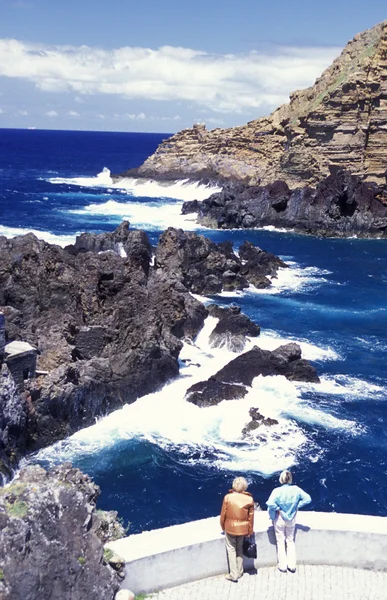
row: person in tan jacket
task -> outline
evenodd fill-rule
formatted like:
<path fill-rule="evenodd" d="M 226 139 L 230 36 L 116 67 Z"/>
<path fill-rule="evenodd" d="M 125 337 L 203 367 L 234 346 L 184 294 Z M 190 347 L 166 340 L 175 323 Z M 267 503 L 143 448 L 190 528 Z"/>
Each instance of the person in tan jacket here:
<path fill-rule="evenodd" d="M 238 477 L 233 480 L 232 489 L 224 497 L 221 510 L 220 521 L 221 528 L 225 532 L 227 553 L 229 566 L 229 574 L 225 576 L 229 581 L 236 582 L 243 576 L 243 545 L 244 537 L 248 535 L 252 535 L 254 530 L 254 501 L 252 495 L 247 490 L 248 484 L 245 478 Z"/>

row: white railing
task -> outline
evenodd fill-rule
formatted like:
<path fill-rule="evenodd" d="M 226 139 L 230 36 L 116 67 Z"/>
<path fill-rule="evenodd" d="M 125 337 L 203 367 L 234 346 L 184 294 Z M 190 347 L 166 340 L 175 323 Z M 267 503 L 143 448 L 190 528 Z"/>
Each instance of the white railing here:
<path fill-rule="evenodd" d="M 219 524 L 219 516 L 202 520 L 132 535 L 106 545 L 125 561 L 125 579 L 122 584 L 122 588 L 128 588 L 137 594 L 161 590 L 172 586 L 228 572 L 224 537 L 221 532 Z M 323 513 L 300 511 L 297 518 L 296 539 L 297 557 L 298 563 L 320 565 L 337 565 L 378 570 L 387 570 L 387 518 L 381 517 L 332 513 Z M 276 564 L 276 552 L 274 532 L 266 512 L 255 512 L 255 535 L 258 551 L 257 560 L 245 559 L 245 569 L 252 569 Z"/>

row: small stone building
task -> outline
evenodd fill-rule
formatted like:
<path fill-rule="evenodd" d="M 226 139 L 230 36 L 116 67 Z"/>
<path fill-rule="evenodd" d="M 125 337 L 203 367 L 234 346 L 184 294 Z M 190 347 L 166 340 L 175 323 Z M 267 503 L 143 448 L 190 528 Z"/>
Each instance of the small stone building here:
<path fill-rule="evenodd" d="M 24 388 L 24 381 L 36 377 L 37 350 L 27 342 L 17 341 L 13 341 L 6 345 L 5 346 L 5 361 L 17 387 L 22 391 Z"/>

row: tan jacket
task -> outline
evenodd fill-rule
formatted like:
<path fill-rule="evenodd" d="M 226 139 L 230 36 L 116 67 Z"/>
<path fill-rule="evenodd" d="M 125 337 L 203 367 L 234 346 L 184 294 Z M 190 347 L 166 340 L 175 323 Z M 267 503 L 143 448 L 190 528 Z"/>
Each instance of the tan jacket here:
<path fill-rule="evenodd" d="M 252 495 L 247 492 L 235 492 L 234 490 L 230 490 L 228 494 L 225 495 L 222 506 L 220 518 L 220 523 L 222 530 L 229 534 L 238 536 L 241 535 L 252 535 L 254 528 L 254 501 Z"/>

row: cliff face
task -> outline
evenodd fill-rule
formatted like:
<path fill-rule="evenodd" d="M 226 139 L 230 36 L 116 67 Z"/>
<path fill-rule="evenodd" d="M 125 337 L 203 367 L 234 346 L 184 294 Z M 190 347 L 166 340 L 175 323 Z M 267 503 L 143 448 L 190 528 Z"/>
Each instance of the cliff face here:
<path fill-rule="evenodd" d="M 54 469 L 48 473 L 39 467 L 29 467 L 21 472 L 19 479 L 10 486 L 0 490 L 0 600 L 47 600 L 51 598 L 81 600 L 91 597 L 95 600 L 113 600 L 120 581 L 118 574 L 109 566 L 104 558 L 103 545 L 106 540 L 104 515 L 95 510 L 99 489 L 88 477 L 68 463 Z M 118 538 L 123 533 L 122 526 L 112 521 L 113 533 L 115 524 Z"/>
<path fill-rule="evenodd" d="M 314 185 L 329 174 L 329 167 L 344 168 L 368 181 L 384 184 L 387 164 L 387 20 L 373 28 L 355 36 L 347 45 L 341 54 L 311 87 L 291 94 L 290 103 L 280 107 L 268 117 L 258 119 L 239 127 L 207 131 L 204 125 L 196 125 L 191 129 L 183 130 L 161 144 L 155 153 L 136 171 L 140 176 L 166 178 L 189 177 L 197 178 L 210 177 L 241 180 L 248 184 L 265 185 L 279 179 L 283 180 L 292 188 L 302 185 Z"/>

